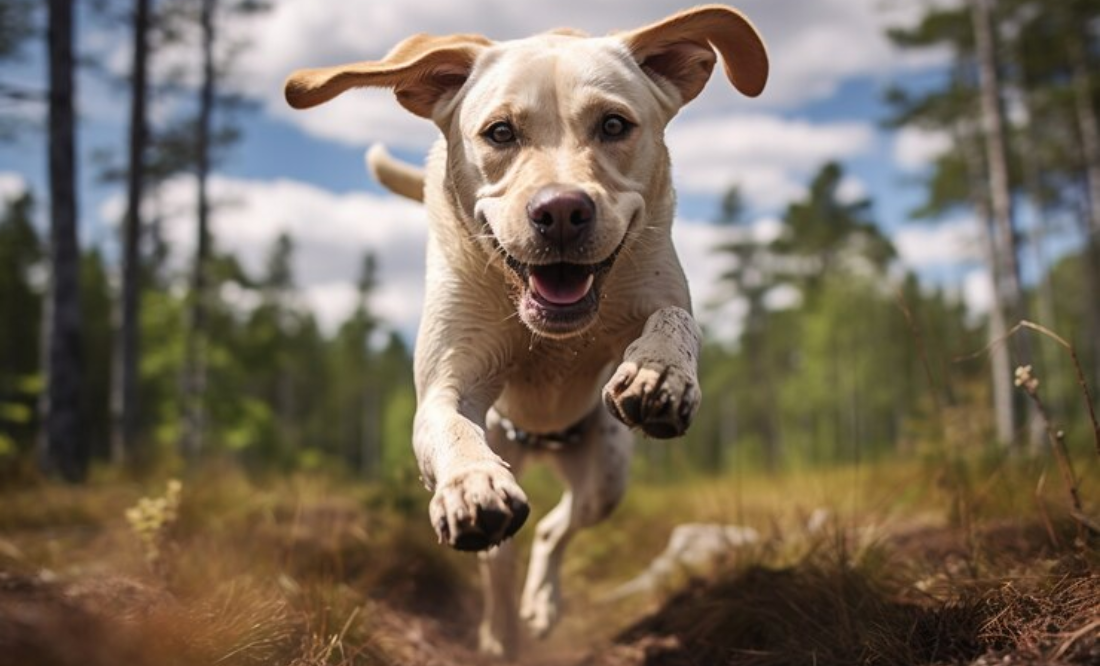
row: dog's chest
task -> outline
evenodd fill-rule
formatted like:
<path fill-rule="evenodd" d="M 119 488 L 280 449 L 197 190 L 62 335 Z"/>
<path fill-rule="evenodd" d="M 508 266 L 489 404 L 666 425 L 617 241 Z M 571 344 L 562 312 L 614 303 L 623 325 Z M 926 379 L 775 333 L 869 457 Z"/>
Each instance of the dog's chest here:
<path fill-rule="evenodd" d="M 600 391 L 609 376 L 612 358 L 610 351 L 591 347 L 560 346 L 544 342 L 530 350 L 513 365 L 508 374 L 503 391 L 495 406 L 498 411 L 521 429 L 534 433 L 549 433 L 564 430 L 587 416 L 600 400 Z"/>

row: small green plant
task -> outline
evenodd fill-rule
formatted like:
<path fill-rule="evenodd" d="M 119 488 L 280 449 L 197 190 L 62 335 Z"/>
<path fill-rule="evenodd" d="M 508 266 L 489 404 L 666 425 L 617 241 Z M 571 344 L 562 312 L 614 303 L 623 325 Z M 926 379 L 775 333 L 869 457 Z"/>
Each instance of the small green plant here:
<path fill-rule="evenodd" d="M 165 495 L 158 497 L 142 497 L 136 505 L 126 510 L 125 517 L 131 529 L 140 541 L 147 562 L 154 571 L 161 572 L 164 564 L 164 552 L 169 541 L 169 534 L 179 515 L 178 511 L 182 494 L 182 484 L 179 480 L 173 479 L 168 481 Z"/>

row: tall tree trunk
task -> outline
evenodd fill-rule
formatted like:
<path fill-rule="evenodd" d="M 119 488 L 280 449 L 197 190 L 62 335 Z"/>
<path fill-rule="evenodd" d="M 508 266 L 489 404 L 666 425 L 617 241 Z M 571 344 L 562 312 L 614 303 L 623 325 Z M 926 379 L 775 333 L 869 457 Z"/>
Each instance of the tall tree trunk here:
<path fill-rule="evenodd" d="M 51 275 L 47 322 L 48 330 L 45 459 L 47 467 L 72 483 L 80 481 L 86 476 L 89 448 L 81 428 L 79 412 L 81 367 L 80 340 L 79 266 L 75 150 L 73 21 L 74 7 L 72 0 L 49 0 L 47 34 L 50 88 L 49 99 L 49 165 L 51 208 Z"/>
<path fill-rule="evenodd" d="M 989 316 L 988 335 L 990 342 L 991 376 L 995 435 L 999 443 L 1006 445 L 1014 440 L 1016 412 L 1012 388 L 1013 376 L 1008 346 L 1001 342 L 1007 330 L 1002 292 L 996 288 L 1002 268 L 997 259 L 996 228 L 985 191 L 980 148 L 972 132 L 967 127 L 956 126 L 953 131 L 955 143 L 962 148 L 967 170 L 971 203 L 980 222 L 983 232 L 985 252 L 993 289 Z"/>
<path fill-rule="evenodd" d="M 1067 46 L 1071 69 L 1075 113 L 1081 140 L 1081 147 L 1085 165 L 1089 207 L 1089 219 L 1091 232 L 1094 238 L 1100 237 L 1100 128 L 1093 103 L 1092 90 L 1084 35 L 1076 34 L 1081 26 L 1075 26 L 1074 34 L 1067 38 Z"/>
<path fill-rule="evenodd" d="M 216 0 L 202 0 L 200 19 L 202 39 L 202 57 L 203 69 L 197 132 L 197 238 L 191 285 L 191 306 L 187 348 L 185 438 L 183 444 L 185 457 L 194 458 L 202 450 L 205 427 L 204 403 L 206 384 L 206 330 L 207 272 L 210 250 L 209 215 L 210 211 L 208 183 L 211 166 L 211 135 L 215 85 L 215 71 L 213 53 Z"/>
<path fill-rule="evenodd" d="M 140 251 L 143 225 L 141 213 L 144 185 L 145 150 L 147 137 L 146 116 L 149 0 L 135 0 L 133 20 L 133 53 L 129 143 L 129 162 L 127 184 L 127 207 L 123 236 L 122 302 L 119 331 L 116 339 L 114 383 L 112 401 L 114 420 L 111 453 L 112 460 L 117 464 L 124 462 L 127 456 L 134 454 L 138 427 L 138 409 L 137 372 L 140 349 L 139 317 L 141 288 L 141 256 Z"/>
<path fill-rule="evenodd" d="M 1087 48 L 1087 37 L 1081 30 L 1081 26 L 1074 22 L 1070 27 L 1070 33 L 1067 40 L 1067 49 L 1072 75 L 1074 106 L 1085 169 L 1088 211 L 1086 273 L 1091 307 L 1088 308 L 1089 337 L 1092 342 L 1096 386 L 1100 384 L 1100 129 L 1094 105 Z"/>
<path fill-rule="evenodd" d="M 1000 266 L 994 285 L 1000 296 L 999 300 L 1005 325 L 1026 318 L 1026 310 L 1022 295 L 1012 195 L 1009 179 L 1008 156 L 999 72 L 991 9 L 993 0 L 969 0 L 974 31 L 979 83 L 979 96 L 989 190 L 990 212 L 995 231 L 992 260 Z M 1013 346 L 1020 363 L 1027 363 L 1030 355 L 1026 338 L 1018 337 L 1002 343 Z M 1041 432 L 1032 429 L 1032 440 Z M 1006 443 L 1015 443 L 1015 437 L 1011 437 Z"/>
<path fill-rule="evenodd" d="M 1042 193 L 1039 175 L 1043 167 L 1039 149 L 1041 139 L 1036 136 L 1034 120 L 1035 97 L 1026 81 L 1020 81 L 1019 91 L 1025 113 L 1025 124 L 1018 136 L 1021 154 L 1030 157 L 1020 160 L 1020 169 L 1024 188 L 1034 216 L 1028 235 L 1032 258 L 1036 266 L 1037 280 L 1034 291 L 1036 315 L 1043 324 L 1052 327 L 1057 325 L 1054 305 L 1055 299 L 1049 262 L 1046 257 L 1047 235 L 1050 226 Z M 1035 354 L 1042 363 L 1042 371 L 1050 376 L 1052 385 L 1064 386 L 1066 370 L 1061 357 L 1051 345 L 1042 345 Z M 1064 413 L 1064 405 L 1058 404 L 1059 410 Z M 1018 58 L 1022 61 L 1024 54 L 1018 54 Z"/>
<path fill-rule="evenodd" d="M 1002 291 L 1009 316 L 1015 318 L 1022 315 L 1022 307 L 1014 213 L 1010 183 L 1000 80 L 998 70 L 990 7 L 992 0 L 969 0 L 971 6 L 979 77 L 979 95 L 989 189 L 990 212 L 996 228 L 997 259 L 1002 268 L 999 287 Z"/>

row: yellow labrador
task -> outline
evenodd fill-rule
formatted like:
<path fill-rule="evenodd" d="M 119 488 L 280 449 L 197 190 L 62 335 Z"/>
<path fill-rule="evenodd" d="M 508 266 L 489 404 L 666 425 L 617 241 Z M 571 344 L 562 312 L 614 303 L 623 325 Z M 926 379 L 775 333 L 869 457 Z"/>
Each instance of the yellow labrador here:
<path fill-rule="evenodd" d="M 686 430 L 701 399 L 696 369 L 701 333 L 692 317 L 687 283 L 670 238 L 675 202 L 663 129 L 680 108 L 701 93 L 720 52 L 729 82 L 750 97 L 763 91 L 768 69 L 766 50 L 748 19 L 732 8 L 714 5 L 684 11 L 641 29 L 595 38 L 564 30 L 515 41 L 495 42 L 477 35 L 412 36 L 379 61 L 297 71 L 286 82 L 286 98 L 295 109 L 316 106 L 353 87 L 389 87 L 406 109 L 435 123 L 442 132 L 423 173 L 374 149 L 369 160 L 381 182 L 398 194 L 424 201 L 430 214 L 426 299 L 415 351 L 417 409 L 413 441 L 424 482 L 433 493 L 429 513 L 440 540 L 460 550 L 481 550 L 487 594 L 480 639 L 485 652 L 514 654 L 520 617 L 537 636 L 547 633 L 557 618 L 560 602 L 559 572 L 563 550 L 576 531 L 606 518 L 624 494 L 632 445 L 631 427 L 657 438 L 677 437 Z M 528 517 L 528 503 L 514 476 L 531 456 L 547 453 L 568 485 L 560 503 L 539 522 L 523 595 L 515 595 L 512 537 Z"/>

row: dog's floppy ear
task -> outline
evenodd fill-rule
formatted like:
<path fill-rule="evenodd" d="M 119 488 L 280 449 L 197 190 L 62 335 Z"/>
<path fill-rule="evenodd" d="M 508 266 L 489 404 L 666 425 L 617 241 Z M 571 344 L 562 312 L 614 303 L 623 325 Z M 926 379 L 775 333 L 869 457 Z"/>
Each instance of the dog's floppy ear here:
<path fill-rule="evenodd" d="M 384 87 L 393 89 L 398 100 L 406 109 L 419 116 L 430 118 L 437 102 L 447 93 L 458 89 L 466 81 L 480 52 L 493 42 L 479 35 L 456 35 L 441 37 L 421 34 L 410 37 L 399 44 L 380 61 L 354 63 L 330 67 L 294 71 L 285 82 L 285 95 L 289 104 L 296 109 L 309 108 L 328 101 L 347 90 L 356 87 Z"/>
<path fill-rule="evenodd" d="M 661 77 L 676 87 L 680 92 L 682 103 L 686 104 L 700 93 L 710 76 L 716 59 L 714 48 L 722 55 L 726 76 L 735 88 L 747 96 L 754 97 L 762 92 L 768 76 L 768 60 L 764 44 L 751 22 L 737 10 L 721 5 L 707 5 L 680 12 L 654 24 L 626 33 L 621 37 L 635 59 L 647 73 Z"/>

